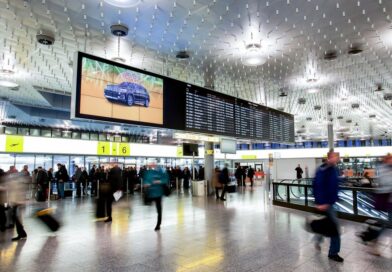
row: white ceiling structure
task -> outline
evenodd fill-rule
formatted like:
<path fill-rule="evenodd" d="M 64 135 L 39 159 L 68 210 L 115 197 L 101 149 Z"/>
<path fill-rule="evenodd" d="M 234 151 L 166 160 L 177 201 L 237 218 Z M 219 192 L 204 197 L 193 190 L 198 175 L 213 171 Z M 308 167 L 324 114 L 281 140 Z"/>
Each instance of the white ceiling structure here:
<path fill-rule="evenodd" d="M 327 135 L 327 123 L 332 120 L 339 137 L 367 138 L 373 136 L 392 135 L 392 106 L 388 96 L 392 91 L 392 1 L 388 0 L 182 0 L 29 0 L 0 0 L 0 81 L 10 81 L 19 84 L 17 90 L 0 86 L 0 97 L 12 103 L 47 108 L 52 106 L 38 90 L 70 95 L 72 88 L 72 66 L 73 56 L 76 51 L 82 51 L 109 59 L 118 56 L 124 59 L 126 64 L 202 86 L 213 81 L 215 91 L 224 93 L 286 111 L 295 115 L 297 139 L 325 139 Z M 120 39 L 120 47 L 110 31 L 111 24 L 123 24 L 129 27 L 129 35 Z M 50 46 L 38 44 L 35 36 L 40 32 L 54 34 L 55 43 Z M 188 51 L 190 59 L 180 60 L 175 58 L 177 51 Z M 256 56 L 261 63 L 254 66 L 246 65 L 246 59 Z M 333 60 L 324 59 L 325 54 L 334 50 L 337 58 Z M 348 54 L 350 47 L 364 50 L 358 54 Z M 378 84 L 382 87 L 382 91 L 375 91 Z M 282 91 L 288 96 L 280 97 Z"/>

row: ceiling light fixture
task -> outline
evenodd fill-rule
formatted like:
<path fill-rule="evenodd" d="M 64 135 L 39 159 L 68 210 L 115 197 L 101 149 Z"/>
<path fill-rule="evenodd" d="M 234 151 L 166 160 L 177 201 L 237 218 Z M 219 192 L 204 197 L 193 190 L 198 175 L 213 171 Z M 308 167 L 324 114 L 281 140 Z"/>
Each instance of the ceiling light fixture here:
<path fill-rule="evenodd" d="M 0 86 L 10 88 L 15 88 L 19 87 L 19 83 L 18 85 L 17 83 L 5 80 L 0 80 Z"/>
<path fill-rule="evenodd" d="M 13 70 L 4 68 L 1 68 L 0 71 L 0 75 L 13 75 L 15 72 Z"/>
<path fill-rule="evenodd" d="M 108 3 L 110 5 L 122 8 L 129 8 L 134 7 L 140 4 L 141 2 L 141 0 L 104 0 L 104 2 Z"/>
<path fill-rule="evenodd" d="M 248 44 L 246 47 L 246 54 L 244 58 L 242 60 L 243 64 L 249 66 L 258 66 L 263 64 L 267 61 L 266 60 L 261 54 L 261 45 L 256 43 L 251 43 L 253 44 Z"/>
<path fill-rule="evenodd" d="M 318 93 L 319 91 L 319 89 L 313 88 L 309 89 L 306 91 L 310 94 Z"/>
<path fill-rule="evenodd" d="M 315 83 L 319 80 L 316 78 L 308 78 L 306 81 L 306 82 L 311 83 Z"/>

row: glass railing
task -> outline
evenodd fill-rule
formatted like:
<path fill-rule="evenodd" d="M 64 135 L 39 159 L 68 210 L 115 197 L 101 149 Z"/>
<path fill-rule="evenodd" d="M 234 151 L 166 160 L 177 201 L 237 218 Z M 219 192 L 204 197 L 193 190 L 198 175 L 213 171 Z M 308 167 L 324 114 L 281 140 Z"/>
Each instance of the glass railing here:
<path fill-rule="evenodd" d="M 367 219 L 372 219 L 383 220 L 387 222 L 389 226 L 392 226 L 392 212 L 389 213 L 380 211 L 374 209 L 375 202 L 374 197 L 375 189 L 371 188 L 355 187 L 354 186 L 340 185 L 339 198 L 335 205 L 339 215 L 342 218 L 361 222 Z M 312 185 L 312 179 L 302 179 L 298 180 L 279 180 L 273 183 L 273 201 L 274 205 L 282 206 L 286 207 L 313 212 L 318 212 L 316 211 Z"/>

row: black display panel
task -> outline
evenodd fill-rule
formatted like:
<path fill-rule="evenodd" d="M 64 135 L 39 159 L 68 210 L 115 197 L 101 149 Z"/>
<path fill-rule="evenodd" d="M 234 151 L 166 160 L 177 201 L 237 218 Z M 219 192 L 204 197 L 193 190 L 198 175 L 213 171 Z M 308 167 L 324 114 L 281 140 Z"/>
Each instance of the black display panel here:
<path fill-rule="evenodd" d="M 186 156 L 198 156 L 198 146 L 197 144 L 183 143 L 183 155 Z"/>
<path fill-rule="evenodd" d="M 222 94 L 203 88 L 187 84 L 186 88 L 185 103 L 186 116 L 185 121 L 185 129 L 191 131 L 231 136 L 231 137 L 255 139 L 274 142 L 294 142 L 294 116 L 289 114 L 257 104 L 230 96 Z"/>

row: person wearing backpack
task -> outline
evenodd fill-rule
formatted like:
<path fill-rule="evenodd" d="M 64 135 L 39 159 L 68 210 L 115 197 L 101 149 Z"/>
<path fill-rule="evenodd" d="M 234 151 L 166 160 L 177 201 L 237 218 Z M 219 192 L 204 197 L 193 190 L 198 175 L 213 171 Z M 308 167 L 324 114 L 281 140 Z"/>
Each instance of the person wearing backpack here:
<path fill-rule="evenodd" d="M 230 180 L 229 175 L 228 164 L 225 164 L 225 165 L 221 172 L 219 176 L 219 182 L 222 184 L 223 188 L 220 199 L 223 201 L 225 201 L 225 195 L 227 191 L 227 187 Z"/>
<path fill-rule="evenodd" d="M 339 183 L 338 172 L 336 165 L 340 160 L 338 152 L 329 151 L 327 160 L 317 170 L 315 178 L 313 182 L 313 191 L 315 199 L 316 208 L 325 215 L 327 219 L 331 222 L 334 228 L 331 232 L 337 233 L 330 236 L 331 238 L 328 258 L 337 262 L 342 262 L 345 260 L 337 254 L 340 252 L 340 246 L 341 242 L 339 230 L 339 225 L 334 205 L 338 198 Z M 315 240 L 315 247 L 317 250 L 321 250 L 320 244 L 323 240 L 323 236 L 320 235 L 316 235 Z"/>

